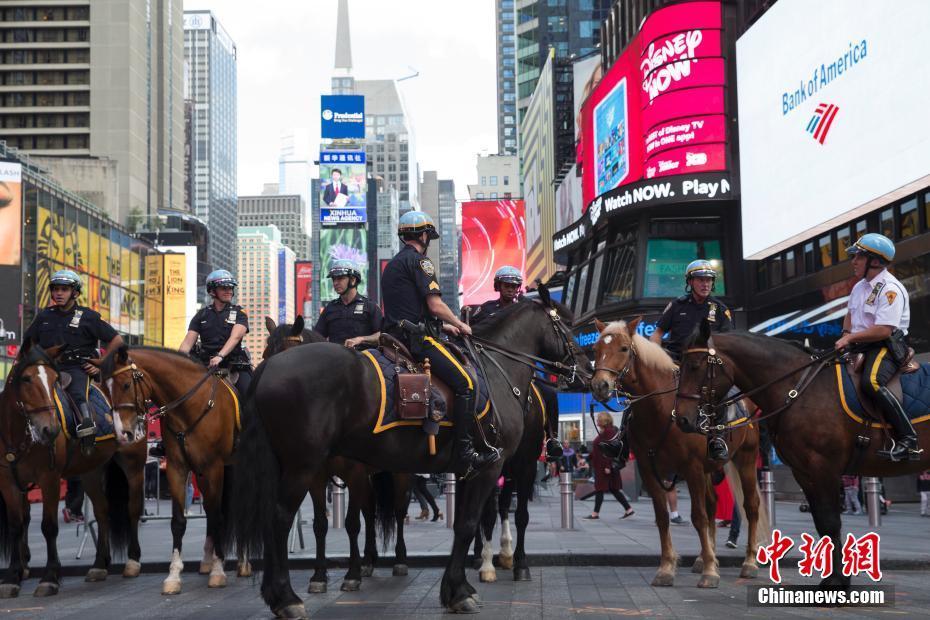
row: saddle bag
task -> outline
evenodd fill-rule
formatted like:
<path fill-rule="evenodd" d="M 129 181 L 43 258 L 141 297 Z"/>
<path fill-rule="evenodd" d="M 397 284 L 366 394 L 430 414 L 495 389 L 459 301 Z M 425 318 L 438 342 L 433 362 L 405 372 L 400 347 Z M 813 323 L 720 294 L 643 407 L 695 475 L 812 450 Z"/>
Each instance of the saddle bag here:
<path fill-rule="evenodd" d="M 429 376 L 425 374 L 401 373 L 396 376 L 397 396 L 396 400 L 399 418 L 403 420 L 418 420 L 425 419 L 429 413 L 431 388 Z"/>

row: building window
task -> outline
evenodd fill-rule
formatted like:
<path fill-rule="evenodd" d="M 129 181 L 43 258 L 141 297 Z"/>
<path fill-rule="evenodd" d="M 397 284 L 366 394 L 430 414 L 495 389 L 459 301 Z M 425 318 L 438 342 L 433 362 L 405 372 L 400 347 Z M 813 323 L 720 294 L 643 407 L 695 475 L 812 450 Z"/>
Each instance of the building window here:
<path fill-rule="evenodd" d="M 782 283 L 782 263 L 781 256 L 774 256 L 769 259 L 769 278 L 772 286 L 776 286 Z"/>
<path fill-rule="evenodd" d="M 687 265 L 697 258 L 707 259 L 712 263 L 718 274 L 715 284 L 715 294 L 726 295 L 725 277 L 720 240 L 649 239 L 647 246 L 646 270 L 643 296 L 666 298 L 679 296 Z"/>
<path fill-rule="evenodd" d="M 918 218 L 917 201 L 916 197 L 902 204 L 900 208 L 899 227 L 899 238 L 903 239 L 915 235 L 918 229 Z"/>
<path fill-rule="evenodd" d="M 805 272 L 809 274 L 816 272 L 816 260 L 813 242 L 808 242 L 803 245 L 804 264 Z"/>
<path fill-rule="evenodd" d="M 498 197 L 498 193 L 496 192 L 491 192 L 490 194 L 490 198 L 493 199 L 497 199 Z"/>
<path fill-rule="evenodd" d="M 481 180 L 480 185 L 482 186 L 486 186 L 487 184 L 487 177 L 485 176 L 481 176 Z"/>
<path fill-rule="evenodd" d="M 491 176 L 490 179 L 490 185 L 492 186 L 496 186 L 498 183 L 498 177 L 496 176 Z"/>
<path fill-rule="evenodd" d="M 503 176 L 503 185 L 505 185 L 505 186 L 510 184 L 509 181 L 509 176 Z"/>
<path fill-rule="evenodd" d="M 477 192 L 476 195 L 476 199 L 480 200 L 484 198 L 484 193 L 480 192 Z"/>
<path fill-rule="evenodd" d="M 880 229 L 882 234 L 890 239 L 894 239 L 894 208 L 889 208 L 884 210 L 880 214 Z"/>
<path fill-rule="evenodd" d="M 824 267 L 830 267 L 834 262 L 833 243 L 830 235 L 827 235 L 820 238 L 818 242 L 821 266 Z M 773 285 L 776 284 L 773 280 Z"/>
<path fill-rule="evenodd" d="M 795 255 L 795 250 L 789 250 L 785 252 L 784 260 L 785 264 L 785 275 L 786 279 L 794 278 L 797 274 L 797 267 Z"/>
<path fill-rule="evenodd" d="M 847 226 L 843 226 L 837 232 L 837 247 L 839 255 L 839 261 L 841 262 L 847 258 L 847 255 L 845 251 L 851 244 L 850 237 L 850 228 Z"/>
<path fill-rule="evenodd" d="M 868 232 L 868 228 L 867 221 L 864 219 L 859 221 L 855 225 L 855 239 L 857 240 L 861 238 L 862 236 Z"/>

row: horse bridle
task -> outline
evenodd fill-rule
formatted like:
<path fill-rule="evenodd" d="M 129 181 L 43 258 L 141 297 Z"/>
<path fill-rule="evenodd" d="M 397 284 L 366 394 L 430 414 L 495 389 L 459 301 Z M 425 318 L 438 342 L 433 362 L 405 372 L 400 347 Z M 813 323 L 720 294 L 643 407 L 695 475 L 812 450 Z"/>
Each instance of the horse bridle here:
<path fill-rule="evenodd" d="M 134 362 L 128 360 L 128 365 L 114 371 L 107 379 L 111 379 L 121 374 L 128 372 L 132 373 L 131 377 L 132 389 L 133 393 L 132 402 L 126 402 L 112 405 L 112 409 L 116 412 L 121 409 L 132 408 L 136 413 L 136 422 L 139 427 L 145 428 L 146 424 L 146 417 L 149 411 L 154 404 L 152 400 L 146 398 L 141 392 L 140 383 L 149 383 L 148 379 L 145 375 L 137 366 Z M 149 385 L 149 389 L 153 392 L 153 386 Z"/>

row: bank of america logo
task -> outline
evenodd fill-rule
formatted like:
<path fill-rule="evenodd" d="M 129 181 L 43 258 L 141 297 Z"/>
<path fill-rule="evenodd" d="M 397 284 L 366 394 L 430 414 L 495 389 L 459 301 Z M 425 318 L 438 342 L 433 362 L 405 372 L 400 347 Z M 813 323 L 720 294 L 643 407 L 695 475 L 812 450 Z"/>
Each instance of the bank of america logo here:
<path fill-rule="evenodd" d="M 836 105 L 823 103 L 820 103 L 817 107 L 807 126 L 807 132 L 811 134 L 816 141 L 823 145 L 833 121 L 839 109 Z"/>

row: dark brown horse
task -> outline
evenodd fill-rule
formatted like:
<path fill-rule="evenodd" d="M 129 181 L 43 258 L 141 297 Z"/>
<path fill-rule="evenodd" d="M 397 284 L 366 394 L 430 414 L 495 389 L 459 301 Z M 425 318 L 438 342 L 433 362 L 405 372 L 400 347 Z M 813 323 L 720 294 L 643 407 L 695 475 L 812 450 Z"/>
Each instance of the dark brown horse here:
<path fill-rule="evenodd" d="M 692 570 L 702 574 L 697 587 L 711 588 L 719 585 L 718 563 L 715 555 L 716 526 L 715 522 L 716 496 L 709 474 L 722 466 L 708 459 L 706 440 L 703 435 L 685 432 L 673 423 L 676 409 L 680 404 L 677 400 L 679 370 L 663 348 L 637 334 L 638 318 L 628 323 L 621 321 L 608 324 L 595 320 L 600 336 L 595 346 L 595 373 L 591 381 L 592 392 L 599 400 L 606 401 L 613 395 L 617 381 L 635 401 L 626 423 L 627 436 L 636 459 L 644 485 L 652 499 L 662 548 L 660 564 L 652 586 L 673 586 L 678 559 L 671 541 L 665 481 L 677 473 L 686 480 L 692 500 L 691 520 L 700 538 L 702 551 Z M 760 529 L 760 511 L 763 513 L 762 530 L 768 530 L 767 518 L 761 510 L 756 475 L 756 464 L 759 448 L 759 433 L 757 424 L 750 423 L 727 434 L 727 440 L 738 475 L 748 522 L 747 548 L 740 576 L 753 579 L 758 573 L 756 558 Z"/>
<path fill-rule="evenodd" d="M 837 383 L 839 374 L 846 370 L 829 362 L 813 377 L 813 371 L 820 366 L 809 353 L 790 343 L 774 338 L 739 332 L 711 335 L 707 325 L 703 325 L 684 355 L 680 389 L 683 394 L 701 394 L 701 387 L 714 387 L 721 396 L 734 384 L 753 398 L 770 418 L 766 420 L 775 447 L 781 459 L 791 467 L 792 473 L 805 494 L 818 534 L 830 537 L 834 545 L 834 566 L 842 566 L 841 503 L 837 491 L 842 474 L 847 471 L 866 476 L 897 476 L 926 470 L 930 465 L 930 433 L 919 436 L 923 455 L 919 461 L 890 462 L 877 456 L 876 451 L 881 448 L 887 431 L 883 424 L 858 421 L 845 414 Z M 714 404 L 692 399 L 682 404 L 679 412 L 686 425 L 694 426 L 698 407 Z M 822 581 L 823 586 L 848 586 L 850 581 L 840 570 Z M 860 453 L 857 445 L 859 436 L 869 439 L 868 447 Z M 708 371 L 709 361 L 714 368 L 713 375 Z M 808 368 L 812 372 L 802 381 Z"/>
<path fill-rule="evenodd" d="M 340 478 L 349 490 L 349 500 L 346 512 L 345 524 L 350 543 L 349 566 L 341 587 L 345 591 L 359 590 L 361 577 L 371 577 L 377 559 L 376 522 L 376 509 L 382 513 L 383 534 L 388 538 L 392 529 L 396 529 L 397 543 L 395 550 L 396 561 L 393 571 L 396 576 L 407 575 L 406 557 L 403 530 L 409 496 L 409 474 L 395 474 L 393 484 L 387 487 L 390 494 L 380 493 L 377 498 L 382 500 L 379 506 L 369 477 L 377 471 L 358 462 L 336 456 L 327 460 L 323 469 L 313 477 L 309 488 L 314 510 L 313 530 L 316 542 L 316 565 L 308 587 L 308 593 L 325 593 L 327 589 L 326 537 L 328 529 L 326 510 L 326 487 L 334 475 Z M 293 325 L 283 324 L 279 326 L 268 316 L 265 322 L 268 336 L 263 356 L 263 360 L 298 345 L 325 342 L 326 338 L 306 328 L 303 317 L 298 315 Z M 360 512 L 365 516 L 365 551 L 363 559 L 359 556 L 358 537 L 360 529 Z"/>
<path fill-rule="evenodd" d="M 114 436 L 99 438 L 91 455 L 84 457 L 75 439 L 69 438 L 60 418 L 56 384 L 71 379 L 58 371 L 55 359 L 61 348 L 55 346 L 47 351 L 26 342 L 0 396 L 0 450 L 4 456 L 0 470 L 0 555 L 10 554 L 10 563 L 0 586 L 0 599 L 18 596 L 22 582 L 29 574 L 27 536 L 29 506 L 26 500 L 26 488 L 33 483 L 41 489 L 43 500 L 42 532 L 47 546 L 46 570 L 35 592 L 35 596 L 57 595 L 60 585 L 60 562 L 57 548 L 58 520 L 57 513 L 61 479 L 79 475 L 94 508 L 98 531 L 95 562 L 85 577 L 86 582 L 106 580 L 112 552 L 119 555 L 129 550 L 123 577 L 137 577 L 141 569 L 138 526 L 143 504 L 143 472 L 146 455 L 144 444 L 119 443 Z"/>
<path fill-rule="evenodd" d="M 151 405 L 161 408 L 154 414 L 160 418 L 167 459 L 166 473 L 173 502 L 171 524 L 173 543 L 169 573 L 163 584 L 162 594 L 177 594 L 181 592 L 182 546 L 187 520 L 184 514 L 188 473 L 194 471 L 203 497 L 207 520 L 207 537 L 200 569 L 201 574 L 209 574 L 208 587 L 226 587 L 226 576 L 224 566 L 229 477 L 238 430 L 238 396 L 230 383 L 186 356 L 171 350 L 154 347 L 129 348 L 124 346 L 105 357 L 101 365 L 102 380 L 116 409 L 133 412 L 132 433 L 139 436 L 138 425 L 145 424 L 145 415 Z M 238 576 L 248 576 L 251 570 L 246 560 L 240 560 Z"/>

